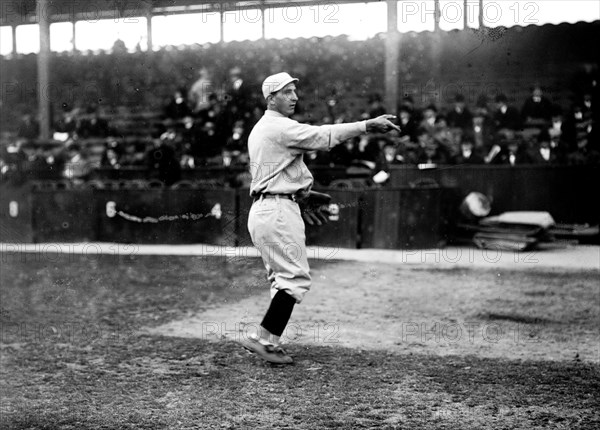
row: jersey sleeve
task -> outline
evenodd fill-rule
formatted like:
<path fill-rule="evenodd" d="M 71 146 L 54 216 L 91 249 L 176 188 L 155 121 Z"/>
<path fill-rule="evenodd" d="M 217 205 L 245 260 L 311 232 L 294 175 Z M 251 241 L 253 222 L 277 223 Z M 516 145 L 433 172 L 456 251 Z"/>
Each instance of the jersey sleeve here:
<path fill-rule="evenodd" d="M 315 150 L 328 150 L 341 143 L 349 139 L 360 135 L 366 132 L 366 121 L 362 121 L 350 123 L 315 126 L 299 123 L 290 119 L 290 124 L 282 133 L 282 141 L 291 149 L 299 150 L 299 152 L 303 152 Z"/>

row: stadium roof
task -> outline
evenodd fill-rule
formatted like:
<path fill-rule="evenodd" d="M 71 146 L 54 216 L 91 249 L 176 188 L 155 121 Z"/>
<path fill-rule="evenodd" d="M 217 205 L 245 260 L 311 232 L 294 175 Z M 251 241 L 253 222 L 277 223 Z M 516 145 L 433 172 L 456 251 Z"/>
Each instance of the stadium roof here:
<path fill-rule="evenodd" d="M 271 0 L 229 1 L 168 0 L 100 0 L 94 1 L 48 0 L 48 5 L 41 10 L 36 0 L 14 0 L 0 2 L 0 25 L 17 25 L 38 23 L 40 14 L 49 17 L 50 22 L 70 22 L 82 20 L 117 19 L 150 15 L 164 15 L 188 13 L 214 13 L 249 9 L 274 8 L 297 6 L 324 5 L 324 1 L 290 0 L 285 1 Z M 363 3 L 376 1 L 374 0 L 335 0 L 335 4 Z"/>

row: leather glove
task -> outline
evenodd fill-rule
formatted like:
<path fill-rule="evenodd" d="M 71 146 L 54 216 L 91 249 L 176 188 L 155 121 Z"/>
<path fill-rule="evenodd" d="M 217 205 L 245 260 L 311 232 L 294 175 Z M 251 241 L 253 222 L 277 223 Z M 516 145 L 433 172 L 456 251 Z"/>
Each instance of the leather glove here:
<path fill-rule="evenodd" d="M 319 226 L 328 223 L 331 214 L 329 210 L 329 204 L 331 200 L 331 196 L 327 194 L 310 190 L 312 191 L 297 196 L 296 200 L 300 207 L 301 213 L 304 221 L 310 225 L 317 225 Z"/>

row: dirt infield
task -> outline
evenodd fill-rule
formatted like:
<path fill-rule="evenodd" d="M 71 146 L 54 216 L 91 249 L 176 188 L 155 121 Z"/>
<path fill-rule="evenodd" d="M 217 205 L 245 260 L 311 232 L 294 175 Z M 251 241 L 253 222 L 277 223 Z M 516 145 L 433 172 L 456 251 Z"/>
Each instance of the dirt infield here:
<path fill-rule="evenodd" d="M 592 286 L 598 278 L 594 271 L 581 273 L 574 279 L 570 274 L 521 273 L 502 269 L 441 269 L 349 262 L 338 262 L 320 266 L 315 272 L 313 289 L 295 311 L 282 340 L 307 346 L 316 344 L 335 345 L 359 349 L 376 349 L 405 354 L 419 353 L 441 355 L 474 355 L 479 357 L 536 360 L 582 360 L 599 363 L 598 328 L 593 321 L 600 321 L 599 286 Z M 256 332 L 269 299 L 266 287 L 264 293 L 235 302 L 225 303 L 189 317 L 149 329 L 150 334 L 218 340 L 225 338 L 236 338 Z M 257 286 L 265 285 L 262 275 L 248 281 Z"/>
<path fill-rule="evenodd" d="M 599 312 L 598 271 L 536 267 L 534 271 L 509 268 L 455 267 L 345 261 L 313 260 L 314 288 L 293 315 L 287 339 L 296 364 L 286 368 L 268 366 L 241 350 L 230 338 L 253 330 L 269 299 L 263 270 L 257 258 L 195 256 L 5 252 L 1 254 L 0 291 L 2 334 L 0 341 L 0 429 L 189 429 L 336 428 L 587 429 L 600 427 L 600 365 L 598 360 Z"/>

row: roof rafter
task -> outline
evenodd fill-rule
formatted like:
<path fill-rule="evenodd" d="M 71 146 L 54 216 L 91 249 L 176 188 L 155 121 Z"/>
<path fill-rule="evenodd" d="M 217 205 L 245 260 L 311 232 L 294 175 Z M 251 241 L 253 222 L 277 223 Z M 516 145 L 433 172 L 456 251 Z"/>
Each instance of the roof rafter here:
<path fill-rule="evenodd" d="M 101 19 L 120 19 L 147 16 L 183 14 L 188 13 L 214 13 L 245 10 L 251 9 L 314 6 L 329 7 L 342 4 L 377 2 L 379 0 L 327 0 L 323 1 L 295 0 L 282 1 L 278 0 L 215 1 L 181 0 L 98 0 L 91 1 L 79 0 L 48 0 L 48 6 L 41 10 L 36 0 L 13 0 L 0 2 L 0 25 L 4 26 L 8 25 L 12 26 L 37 23 L 41 14 L 48 16 L 51 22 L 95 21 Z"/>

